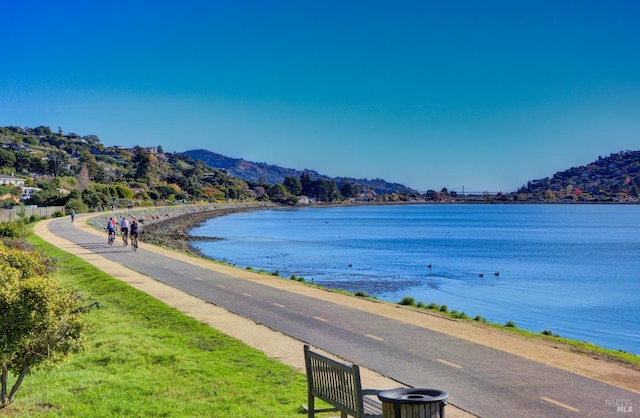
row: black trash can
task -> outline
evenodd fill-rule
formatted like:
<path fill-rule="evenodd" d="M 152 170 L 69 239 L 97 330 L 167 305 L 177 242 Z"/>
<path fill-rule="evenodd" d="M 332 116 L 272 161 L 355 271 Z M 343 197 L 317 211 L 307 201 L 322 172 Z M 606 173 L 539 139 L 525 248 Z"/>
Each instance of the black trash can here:
<path fill-rule="evenodd" d="M 384 418 L 444 418 L 446 401 L 449 395 L 444 391 L 433 389 L 409 388 L 400 388 L 398 389 L 386 390 L 379 393 L 378 397 L 382 403 Z"/>

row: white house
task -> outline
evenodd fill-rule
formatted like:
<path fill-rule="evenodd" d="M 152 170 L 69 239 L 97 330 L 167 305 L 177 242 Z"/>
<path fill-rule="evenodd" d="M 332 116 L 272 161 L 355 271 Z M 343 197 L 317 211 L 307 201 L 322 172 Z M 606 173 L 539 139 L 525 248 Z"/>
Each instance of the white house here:
<path fill-rule="evenodd" d="M 12 176 L 4 175 L 0 175 L 0 185 L 9 185 L 17 187 L 22 187 L 26 184 L 24 179 Z"/>

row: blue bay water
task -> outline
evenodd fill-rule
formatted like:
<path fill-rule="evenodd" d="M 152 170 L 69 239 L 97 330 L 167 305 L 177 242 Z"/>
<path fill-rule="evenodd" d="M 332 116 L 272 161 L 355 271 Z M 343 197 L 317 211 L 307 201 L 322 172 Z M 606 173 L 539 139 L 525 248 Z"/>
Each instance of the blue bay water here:
<path fill-rule="evenodd" d="M 396 302 L 407 296 L 427 304 L 433 302 L 474 317 L 480 315 L 494 323 L 515 322 L 518 327 L 536 332 L 549 330 L 564 337 L 590 342 L 603 347 L 640 354 L 640 205 L 405 205 L 283 209 L 246 212 L 215 218 L 190 232 L 195 235 L 225 238 L 219 241 L 193 243 L 206 255 L 239 266 L 279 273 L 283 277 L 297 276 L 327 287 L 363 292 L 380 299 Z"/>

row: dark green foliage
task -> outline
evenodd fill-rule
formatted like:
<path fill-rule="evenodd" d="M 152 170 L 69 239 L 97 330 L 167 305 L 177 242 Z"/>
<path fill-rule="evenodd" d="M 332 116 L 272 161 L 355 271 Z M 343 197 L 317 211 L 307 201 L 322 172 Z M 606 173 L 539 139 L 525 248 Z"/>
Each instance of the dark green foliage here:
<path fill-rule="evenodd" d="M 507 327 L 512 328 L 517 328 L 516 324 L 512 321 L 509 321 L 503 326 Z"/>
<path fill-rule="evenodd" d="M 409 306 L 415 306 L 416 303 L 414 298 L 412 297 L 404 297 L 399 303 L 400 305 Z"/>

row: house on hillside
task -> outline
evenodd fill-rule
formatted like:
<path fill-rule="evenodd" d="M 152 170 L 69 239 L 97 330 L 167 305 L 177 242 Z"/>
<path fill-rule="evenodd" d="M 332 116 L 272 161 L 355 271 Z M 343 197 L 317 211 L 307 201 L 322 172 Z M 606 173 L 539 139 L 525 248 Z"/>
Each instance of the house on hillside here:
<path fill-rule="evenodd" d="M 25 180 L 14 176 L 0 175 L 0 185 L 6 185 L 18 187 L 24 187 L 25 183 Z"/>

